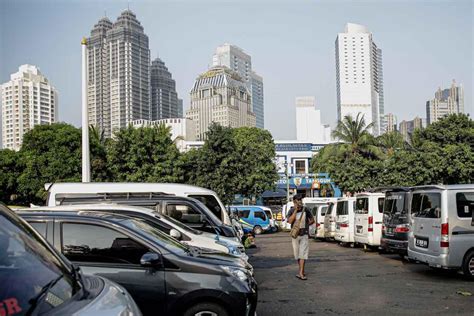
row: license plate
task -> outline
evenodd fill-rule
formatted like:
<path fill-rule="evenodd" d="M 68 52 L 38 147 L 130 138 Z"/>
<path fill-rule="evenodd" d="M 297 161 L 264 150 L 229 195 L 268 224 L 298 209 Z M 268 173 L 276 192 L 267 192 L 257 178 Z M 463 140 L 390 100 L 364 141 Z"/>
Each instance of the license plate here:
<path fill-rule="evenodd" d="M 424 248 L 428 248 L 428 242 L 429 244 L 428 240 L 424 239 L 420 239 L 416 238 L 415 241 L 415 245 L 418 247 Z"/>
<path fill-rule="evenodd" d="M 387 228 L 386 233 L 389 234 L 393 234 L 393 228 Z"/>
<path fill-rule="evenodd" d="M 363 227 L 364 226 L 356 226 L 357 232 L 358 233 L 362 233 Z"/>

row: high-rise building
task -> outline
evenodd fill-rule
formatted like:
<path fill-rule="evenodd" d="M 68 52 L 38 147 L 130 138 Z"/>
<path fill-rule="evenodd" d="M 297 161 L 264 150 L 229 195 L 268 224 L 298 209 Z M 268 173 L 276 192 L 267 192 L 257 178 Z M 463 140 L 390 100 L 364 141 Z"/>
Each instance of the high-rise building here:
<path fill-rule="evenodd" d="M 347 115 L 351 115 L 354 119 L 359 112 L 363 115 L 367 124 L 375 123 L 371 131 L 374 135 L 379 135 L 382 131 L 381 126 L 384 113 L 383 86 L 382 57 L 382 51 L 377 46 L 373 40 L 372 35 L 366 27 L 358 24 L 348 23 L 345 28 L 345 33 L 339 33 L 335 41 L 336 59 L 337 97 L 337 104 L 338 120 L 342 120 Z"/>
<path fill-rule="evenodd" d="M 256 127 L 256 121 L 255 115 L 251 110 L 251 99 L 249 90 L 246 85 L 244 80 L 235 72 L 224 66 L 216 66 L 201 74 L 196 80 L 190 94 L 190 107 L 186 112 L 186 117 L 196 122 L 196 135 L 198 140 L 204 140 L 206 137 L 206 133 L 211 123 L 214 122 L 224 126 L 229 126 L 233 128 L 245 126 Z"/>
<path fill-rule="evenodd" d="M 151 86 L 151 120 L 159 120 L 169 118 L 176 118 L 180 117 L 180 104 L 176 90 L 176 84 L 172 77 L 172 76 L 165 64 L 161 59 L 157 58 L 152 61 L 150 73 L 151 73 L 151 78 L 150 82 Z"/>
<path fill-rule="evenodd" d="M 416 116 L 413 120 L 407 121 L 403 120 L 399 125 L 399 130 L 401 135 L 403 136 L 404 140 L 408 142 L 410 139 L 410 137 L 416 129 L 420 129 L 423 128 L 423 122 L 421 118 L 417 117 Z"/>
<path fill-rule="evenodd" d="M 464 113 L 464 93 L 462 85 L 458 86 L 454 79 L 451 86 L 451 87 L 443 90 L 442 91 L 440 87 L 435 94 L 435 98 L 426 102 L 427 125 L 433 123 L 437 121 L 441 118 L 449 114 Z"/>
<path fill-rule="evenodd" d="M 245 53 L 240 47 L 226 43 L 221 46 L 217 47 L 216 52 L 213 56 L 212 65 L 215 66 L 226 66 L 239 74 L 244 81 L 251 94 L 251 107 L 256 116 L 256 127 L 260 128 L 264 128 L 264 101 L 263 78 L 253 71 L 252 68 L 251 56 Z"/>
<path fill-rule="evenodd" d="M 308 142 L 308 143 L 319 144 L 329 142 L 329 139 L 327 139 L 327 133 L 325 133 L 325 127 L 321 123 L 321 117 L 320 110 L 316 110 L 316 104 L 314 96 L 309 96 L 307 97 L 296 97 L 295 101 L 296 105 L 296 127 L 297 141 Z"/>
<path fill-rule="evenodd" d="M 144 33 L 144 29 L 132 11 L 125 9 L 113 24 L 108 18 L 103 18 L 95 25 L 87 42 L 88 56 L 88 100 L 89 122 L 103 131 L 106 137 L 110 137 L 115 131 L 125 127 L 135 120 L 150 118 L 150 53 L 147 35 Z"/>
<path fill-rule="evenodd" d="M 382 122 L 383 123 L 382 130 L 385 134 L 386 133 L 392 132 L 397 130 L 397 118 L 393 113 L 389 113 L 385 115 L 384 114 L 384 118 Z"/>
<path fill-rule="evenodd" d="M 17 73 L 11 74 L 9 81 L 1 85 L 2 103 L 2 147 L 14 150 L 20 150 L 24 134 L 30 130 L 36 125 L 51 124 L 57 121 L 58 113 L 58 93 L 36 66 L 24 64 L 20 66 Z"/>
<path fill-rule="evenodd" d="M 181 118 L 183 117 L 183 100 L 178 98 L 178 117 Z"/>

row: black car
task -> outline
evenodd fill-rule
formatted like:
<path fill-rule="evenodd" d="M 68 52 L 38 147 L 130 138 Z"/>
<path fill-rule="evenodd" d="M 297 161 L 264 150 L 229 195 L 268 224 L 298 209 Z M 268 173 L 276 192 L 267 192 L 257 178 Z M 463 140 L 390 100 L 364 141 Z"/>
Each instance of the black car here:
<path fill-rule="evenodd" d="M 386 251 L 399 253 L 403 257 L 407 255 L 408 243 L 408 238 L 410 230 L 410 217 L 411 189 L 408 187 L 400 187 L 396 188 L 391 188 L 385 192 L 385 199 L 383 213 L 383 223 L 381 243 L 381 247 Z"/>
<path fill-rule="evenodd" d="M 185 246 L 149 224 L 144 220 L 123 215 L 96 211 L 51 212 L 47 211 L 17 212 L 42 234 L 71 261 L 80 266 L 84 273 L 103 276 L 124 286 L 132 296 L 145 315 L 204 315 L 208 312 L 220 315 L 249 315 L 255 312 L 257 300 L 257 286 L 249 266 L 242 261 L 225 254 L 202 254 L 195 248 Z"/>
<path fill-rule="evenodd" d="M 59 204 L 62 205 L 87 204 L 109 202 L 120 204 L 145 207 L 153 209 L 159 213 L 175 218 L 184 224 L 195 229 L 227 237 L 235 237 L 238 241 L 238 233 L 232 226 L 226 225 L 205 205 L 197 199 L 162 193 L 126 193 L 128 194 L 120 193 L 91 193 L 89 194 L 82 194 L 79 196 L 63 197 Z"/>

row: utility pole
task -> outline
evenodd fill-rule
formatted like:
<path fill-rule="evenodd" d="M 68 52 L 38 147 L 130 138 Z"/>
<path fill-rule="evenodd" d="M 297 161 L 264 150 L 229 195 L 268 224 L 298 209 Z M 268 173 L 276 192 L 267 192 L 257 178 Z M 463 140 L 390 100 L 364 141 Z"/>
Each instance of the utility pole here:
<path fill-rule="evenodd" d="M 81 42 L 82 48 L 82 182 L 90 182 L 90 158 L 89 135 L 89 128 L 87 98 L 88 100 L 87 89 L 87 39 L 84 37 Z"/>

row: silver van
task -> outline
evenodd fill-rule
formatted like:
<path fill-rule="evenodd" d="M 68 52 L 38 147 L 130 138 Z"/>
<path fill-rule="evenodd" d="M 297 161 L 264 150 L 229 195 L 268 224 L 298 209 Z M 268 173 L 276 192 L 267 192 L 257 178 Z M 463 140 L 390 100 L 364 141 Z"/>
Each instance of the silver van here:
<path fill-rule="evenodd" d="M 414 187 L 412 196 L 411 209 L 411 216 L 412 228 L 409 234 L 408 251 L 409 258 L 426 263 L 434 268 L 461 269 L 467 278 L 474 279 L 474 183 L 465 185 L 443 185 Z"/>

